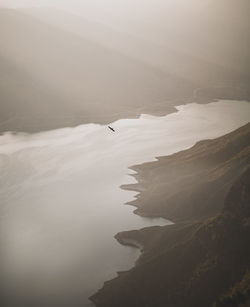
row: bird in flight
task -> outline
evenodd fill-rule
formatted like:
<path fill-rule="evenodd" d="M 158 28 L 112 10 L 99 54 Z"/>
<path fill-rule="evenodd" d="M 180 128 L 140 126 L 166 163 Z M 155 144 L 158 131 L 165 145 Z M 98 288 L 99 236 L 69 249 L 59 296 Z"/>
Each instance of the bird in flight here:
<path fill-rule="evenodd" d="M 115 132 L 115 129 L 110 126 L 107 127 L 114 132 Z"/>

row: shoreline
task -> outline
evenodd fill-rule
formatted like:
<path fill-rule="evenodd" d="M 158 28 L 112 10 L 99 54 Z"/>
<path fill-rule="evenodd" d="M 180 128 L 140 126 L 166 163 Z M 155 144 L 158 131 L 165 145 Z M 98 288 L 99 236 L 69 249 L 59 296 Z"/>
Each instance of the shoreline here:
<path fill-rule="evenodd" d="M 152 166 L 157 165 L 157 170 L 162 164 L 166 163 L 173 167 L 179 160 L 185 163 L 189 163 L 190 156 L 198 162 L 206 161 L 208 157 L 204 153 L 204 149 L 208 146 L 212 153 L 215 148 L 219 152 L 225 148 L 229 148 L 234 142 L 235 137 L 238 139 L 243 149 L 247 145 L 246 141 L 249 123 L 248 123 L 233 131 L 211 140 L 203 140 L 196 142 L 193 146 L 188 149 L 174 153 L 168 156 L 156 157 L 156 161 L 146 162 L 139 165 L 134 165 L 128 168 L 136 172 L 137 173 L 129 174 L 136 179 L 136 183 L 121 185 L 120 188 L 126 190 L 134 191 L 138 192 L 134 200 L 125 204 L 136 207 L 133 213 L 143 217 L 155 218 L 158 217 L 167 218 L 158 211 L 159 214 L 152 214 L 151 208 L 143 207 L 143 208 L 137 203 L 142 193 L 148 190 L 147 182 L 149 177 L 155 175 L 152 171 Z M 129 274 L 135 271 L 139 264 L 144 263 L 148 256 L 148 251 L 154 246 L 158 239 L 168 226 L 173 226 L 169 228 L 170 233 L 177 231 L 183 227 L 190 227 L 187 225 L 195 225 L 203 222 L 202 214 L 199 219 L 190 219 L 188 214 L 184 219 L 182 215 L 180 218 L 169 215 L 166 210 L 166 214 L 171 221 L 176 222 L 170 225 L 146 227 L 138 230 L 134 230 L 118 232 L 114 237 L 121 245 L 134 247 L 139 249 L 140 254 L 133 267 L 127 271 L 121 272 L 117 272 L 117 277 L 108 281 L 108 284 L 113 284 L 112 280 L 117 279 L 122 274 Z M 101 291 L 98 290 L 94 295 L 89 298 L 94 304 L 96 299 Z M 206 213 L 208 216 L 205 220 L 210 216 L 214 216 L 214 212 L 210 211 Z M 230 151 L 230 155 L 234 155 L 240 150 L 234 147 L 235 153 Z M 228 180 L 227 185 L 231 186 L 231 180 Z M 232 169 L 234 168 L 234 164 L 231 165 Z M 221 150 L 220 145 L 224 145 Z M 174 211 L 172 215 L 176 215 Z M 235 174 L 236 178 L 239 175 Z M 223 193 L 226 192 L 227 188 Z"/>
<path fill-rule="evenodd" d="M 6 118 L 0 125 L 0 135 L 1 135 L 7 132 L 32 134 L 64 128 L 73 128 L 80 125 L 89 124 L 106 125 L 122 119 L 134 119 L 139 118 L 141 114 L 148 114 L 154 116 L 165 116 L 177 112 L 176 106 L 183 105 L 191 103 L 206 104 L 220 100 L 229 100 L 250 101 L 250 94 L 246 88 L 238 86 L 233 87 L 231 86 L 213 86 L 209 87 L 203 87 L 195 89 L 190 97 L 186 97 L 161 101 L 163 102 L 153 103 L 150 107 L 149 105 L 138 107 L 134 110 L 127 107 L 126 110 L 105 116 L 104 117 L 100 116 L 89 118 L 83 115 L 73 116 L 55 117 L 55 124 L 46 127 L 37 123 L 40 121 L 39 117 L 34 117 L 35 123 L 25 128 L 21 128 L 25 125 L 25 117 L 11 116 L 11 118 Z M 13 122 L 14 120 L 18 122 L 5 127 L 5 124 Z M 65 120 L 61 125 L 60 120 Z"/>
<path fill-rule="evenodd" d="M 114 237 L 120 244 L 124 246 L 128 246 L 133 247 L 139 249 L 142 254 L 143 252 L 144 245 L 138 240 L 134 238 L 132 237 L 134 236 L 126 236 L 126 231 L 122 232 L 120 232 L 115 235 Z"/>

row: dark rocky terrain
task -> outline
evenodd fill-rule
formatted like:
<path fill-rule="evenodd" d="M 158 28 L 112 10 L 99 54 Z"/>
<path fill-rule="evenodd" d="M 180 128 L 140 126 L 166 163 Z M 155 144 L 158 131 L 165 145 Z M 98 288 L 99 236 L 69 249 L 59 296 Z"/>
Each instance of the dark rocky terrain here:
<path fill-rule="evenodd" d="M 169 226 L 148 228 L 119 233 L 115 236 L 121 244 L 142 247 L 142 254 L 134 268 L 129 271 L 120 273 L 116 279 L 106 282 L 103 288 L 91 298 L 96 305 L 102 307 L 149 306 L 165 307 L 224 306 L 248 306 L 250 295 L 249 273 L 250 265 L 250 193 L 249 142 L 250 124 L 249 124 L 227 135 L 214 140 L 202 141 L 190 149 L 167 157 L 162 157 L 157 161 L 134 167 L 139 172 L 136 176 L 140 183 L 134 187 L 141 192 L 136 204 L 139 208 L 139 214 L 170 216 L 178 223 Z M 157 179 L 157 183 L 150 191 L 150 187 Z"/>
<path fill-rule="evenodd" d="M 136 213 L 143 215 L 158 216 L 162 216 L 174 221 L 191 220 L 198 220 L 213 216 L 222 208 L 223 201 L 232 184 L 248 166 L 250 162 L 250 149 L 249 145 L 250 135 L 250 126 L 249 124 L 231 133 L 213 140 L 209 140 L 201 141 L 191 148 L 166 157 L 159 157 L 157 161 L 131 167 L 138 173 L 133 176 L 138 180 L 138 184 L 126 185 L 121 187 L 125 189 L 138 191 L 143 193 L 138 194 L 137 199 L 129 203 L 137 207 Z"/>

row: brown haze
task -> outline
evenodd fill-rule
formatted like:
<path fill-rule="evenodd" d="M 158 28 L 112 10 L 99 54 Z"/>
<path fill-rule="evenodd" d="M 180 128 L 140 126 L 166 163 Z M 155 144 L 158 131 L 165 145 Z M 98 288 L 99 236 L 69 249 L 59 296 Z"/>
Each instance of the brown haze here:
<path fill-rule="evenodd" d="M 1 253 L 0 300 L 5 300 L 2 307 L 82 307 L 93 306 L 89 299 L 98 307 L 210 307 L 249 306 L 250 298 L 250 220 L 249 123 L 250 115 L 249 0 L 0 0 L 0 201 L 1 205 L 0 242 Z M 115 241 L 114 236 L 122 244 L 140 248 L 143 253 L 129 272 L 140 250 L 126 249 Z M 132 206 L 121 206 L 127 202 L 137 208 L 134 216 Z M 112 131 L 100 123 L 115 127 Z"/>
<path fill-rule="evenodd" d="M 1 25 L 0 29 L 1 41 L 0 56 L 1 78 L 0 86 L 1 94 L 1 130 L 18 130 L 33 131 L 90 122 L 109 122 L 118 118 L 138 115 L 142 112 L 161 113 L 172 111 L 172 105 L 192 99 L 194 91 L 198 88 L 206 88 L 205 92 L 199 95 L 211 98 L 245 98 L 249 96 L 247 85 L 249 81 L 248 42 L 247 36 L 249 25 L 247 13 L 248 1 L 190 1 L 113 1 L 95 1 L 1 1 L 0 18 Z M 18 9 L 6 9 L 7 4 Z"/>

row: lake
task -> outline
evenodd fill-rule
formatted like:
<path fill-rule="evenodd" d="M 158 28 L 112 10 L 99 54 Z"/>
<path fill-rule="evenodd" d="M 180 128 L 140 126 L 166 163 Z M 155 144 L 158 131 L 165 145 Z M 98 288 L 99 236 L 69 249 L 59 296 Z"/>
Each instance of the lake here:
<path fill-rule="evenodd" d="M 0 171 L 1 233 L 0 237 L 1 259 L 0 263 L 1 269 L 0 279 L 5 307 L 27 306 L 66 307 L 91 306 L 88 297 L 101 287 L 104 281 L 115 277 L 117 271 L 127 270 L 132 267 L 139 254 L 137 249 L 119 245 L 113 237 L 117 232 L 155 225 L 164 225 L 171 222 L 166 220 L 145 218 L 133 214 L 134 207 L 123 205 L 134 198 L 136 192 L 119 189 L 121 185 L 135 182 L 128 167 L 132 165 L 154 160 L 156 156 L 171 154 L 190 147 L 200 140 L 217 137 L 230 132 L 250 121 L 250 103 L 242 101 L 222 101 L 206 104 L 188 104 L 177 107 L 177 112 L 161 117 L 142 115 L 137 119 L 123 119 L 110 124 L 115 129 L 114 133 L 105 126 L 94 124 L 83 125 L 73 128 L 66 128 L 33 134 L 7 132 L 0 136 Z"/>

